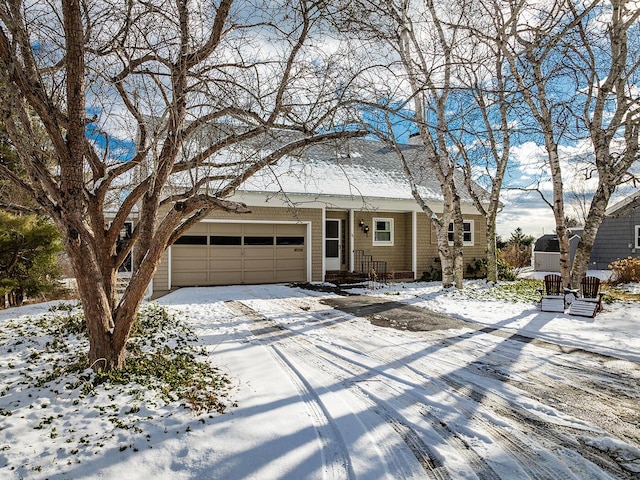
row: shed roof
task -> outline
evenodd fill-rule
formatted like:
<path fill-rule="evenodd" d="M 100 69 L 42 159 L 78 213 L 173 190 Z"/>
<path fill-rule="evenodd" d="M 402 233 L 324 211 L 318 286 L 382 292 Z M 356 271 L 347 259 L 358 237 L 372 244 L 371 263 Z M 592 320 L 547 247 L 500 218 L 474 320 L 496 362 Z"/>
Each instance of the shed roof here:
<path fill-rule="evenodd" d="M 533 250 L 536 252 L 557 253 L 560 251 L 559 242 L 558 238 L 556 234 L 548 234 L 540 237 L 535 242 Z M 578 235 L 570 233 L 570 242 L 572 242 L 580 238 Z"/>

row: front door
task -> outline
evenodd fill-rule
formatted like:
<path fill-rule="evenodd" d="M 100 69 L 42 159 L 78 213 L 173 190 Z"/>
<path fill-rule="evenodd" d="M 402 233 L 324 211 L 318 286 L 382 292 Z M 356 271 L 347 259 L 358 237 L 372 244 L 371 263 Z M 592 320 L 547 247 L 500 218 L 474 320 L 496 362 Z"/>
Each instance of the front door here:
<path fill-rule="evenodd" d="M 325 222 L 325 267 L 327 271 L 340 270 L 341 266 L 340 255 L 340 220 L 336 219 L 327 219 Z"/>

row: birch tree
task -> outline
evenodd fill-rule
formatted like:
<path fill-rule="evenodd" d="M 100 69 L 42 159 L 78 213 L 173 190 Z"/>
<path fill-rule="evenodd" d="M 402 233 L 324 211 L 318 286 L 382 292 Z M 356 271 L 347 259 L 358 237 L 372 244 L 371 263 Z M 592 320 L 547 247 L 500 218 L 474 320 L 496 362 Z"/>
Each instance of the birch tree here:
<path fill-rule="evenodd" d="M 578 285 L 585 275 L 594 240 L 612 194 L 619 185 L 629 178 L 629 167 L 638 159 L 639 107 L 638 82 L 639 10 L 637 2 L 621 0 L 578 2 L 574 0 L 558 0 L 540 5 L 535 2 L 519 2 L 510 5 L 505 23 L 510 23 L 514 41 L 506 46 L 505 53 L 523 96 L 544 140 L 553 187 L 553 200 L 546 200 L 553 210 L 560 247 L 560 267 L 564 284 Z M 583 235 L 571 271 L 565 207 L 566 195 L 561 162 L 577 162 L 585 159 L 561 158 L 558 147 L 590 142 L 590 154 L 593 159 L 585 168 L 584 182 L 588 181 L 594 169 L 597 173 L 597 182 L 586 218 Z M 503 2 L 494 2 L 499 7 Z"/>
<path fill-rule="evenodd" d="M 370 66 L 380 72 L 381 77 L 371 83 L 378 89 L 371 93 L 376 100 L 370 106 L 402 117 L 408 109 L 412 112 L 411 121 L 418 131 L 414 138 L 424 149 L 421 154 L 408 156 L 390 136 L 386 138 L 402 160 L 413 196 L 434 227 L 437 238 L 438 254 L 441 262 L 443 286 L 462 286 L 463 273 L 463 218 L 459 193 L 465 189 L 460 170 L 462 160 L 454 138 L 462 135 L 461 122 L 469 107 L 458 98 L 461 60 L 468 34 L 461 26 L 467 3 L 453 5 L 433 0 L 415 1 L 392 1 L 384 2 L 362 0 L 358 2 L 349 2 L 343 24 L 351 27 L 350 33 L 373 43 L 370 47 L 376 52 L 391 51 L 393 56 L 373 56 Z M 437 176 L 442 197 L 442 212 L 436 212 L 429 205 L 420 187 L 420 177 L 426 171 Z M 449 225 L 453 223 L 453 242 L 449 239 Z"/>
<path fill-rule="evenodd" d="M 509 27 L 502 22 L 503 18 L 490 3 L 474 2 L 467 13 L 463 27 L 468 29 L 474 45 L 461 69 L 461 86 L 467 92 L 473 111 L 465 123 L 466 135 L 458 139 L 457 146 L 462 158 L 466 186 L 476 208 L 484 218 L 487 240 L 487 281 L 498 281 L 496 235 L 497 216 L 502 206 L 500 200 L 505 175 L 509 162 L 512 140 L 519 133 L 513 123 L 513 113 L 518 107 L 519 101 L 507 68 L 507 63 L 502 50 L 505 43 L 509 42 Z M 490 194 L 478 193 L 476 182 L 480 182 Z"/>
<path fill-rule="evenodd" d="M 577 286 L 586 274 L 591 251 L 599 228 L 612 195 L 617 187 L 630 177 L 629 170 L 633 163 L 639 159 L 640 107 L 640 1 L 611 0 L 588 16 L 578 25 L 575 53 L 571 58 L 571 63 L 583 87 L 582 92 L 584 98 L 581 111 L 576 112 L 579 121 L 590 138 L 597 174 L 597 185 L 586 216 L 583 233 L 579 242 L 571 272 L 572 284 Z"/>
<path fill-rule="evenodd" d="M 342 131 L 335 126 L 344 120 L 346 88 L 337 89 L 338 80 L 348 81 L 348 72 L 337 70 L 320 42 L 324 10 L 323 2 L 260 2 L 225 0 L 202 2 L 186 0 L 114 1 L 47 0 L 39 1 L 3 0 L 0 4 L 0 68 L 3 73 L 2 110 L 8 136 L 27 174 L 23 177 L 0 163 L 0 173 L 32 198 L 56 223 L 76 275 L 90 342 L 89 363 L 96 369 L 110 370 L 124 366 L 126 345 L 134 318 L 164 250 L 210 209 L 241 213 L 250 211 L 245 205 L 227 199 L 247 178 L 291 151 L 314 143 L 360 133 Z M 133 270 L 129 286 L 120 298 L 115 291 L 118 268 L 133 251 Z M 137 222 L 129 239 L 119 244 L 117 239 L 127 220 L 135 216 Z M 273 142 L 271 131 L 289 131 L 288 141 Z"/>
<path fill-rule="evenodd" d="M 528 113 L 521 116 L 520 121 L 529 121 L 529 114 L 537 126 L 547 153 L 547 164 L 553 187 L 552 200 L 545 200 L 551 207 L 554 215 L 557 235 L 560 248 L 560 272 L 565 286 L 569 285 L 570 279 L 569 237 L 565 219 L 564 185 L 559 150 L 559 146 L 566 136 L 567 124 L 563 120 L 568 114 L 567 97 L 554 88 L 564 81 L 567 72 L 563 65 L 562 42 L 579 21 L 569 12 L 567 2 L 562 0 L 541 4 L 523 1 L 511 3 L 507 11 L 502 10 L 502 2 L 495 2 L 497 12 L 502 12 L 506 17 L 503 22 L 510 27 L 510 42 L 504 45 L 504 53 L 510 66 L 510 70 L 528 108 Z"/>

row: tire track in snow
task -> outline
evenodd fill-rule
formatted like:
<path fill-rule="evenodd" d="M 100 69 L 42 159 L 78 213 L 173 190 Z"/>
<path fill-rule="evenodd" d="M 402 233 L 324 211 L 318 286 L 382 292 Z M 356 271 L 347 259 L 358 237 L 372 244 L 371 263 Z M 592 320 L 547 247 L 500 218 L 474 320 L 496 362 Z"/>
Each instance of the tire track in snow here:
<path fill-rule="evenodd" d="M 305 386 L 304 393 L 313 396 L 315 402 L 335 434 L 333 439 L 342 445 L 344 456 L 349 465 L 347 478 L 367 477 L 367 467 L 362 460 L 351 455 L 347 446 L 357 443 L 369 443 L 368 452 L 377 451 L 377 460 L 370 458 L 369 462 L 378 462 L 378 470 L 386 470 L 388 478 L 408 478 L 442 480 L 447 480 L 451 478 L 441 464 L 421 441 L 419 435 L 406 427 L 401 427 L 398 421 L 390 422 L 367 396 L 360 393 L 351 382 L 347 382 L 347 389 L 339 390 L 333 386 L 339 379 L 319 353 L 313 342 L 284 329 L 276 322 L 265 317 L 251 306 L 236 302 L 235 308 L 256 323 L 256 327 L 251 329 L 258 335 L 261 342 L 270 347 L 279 358 L 279 363 L 286 365 L 288 373 L 295 383 L 301 383 Z M 401 441 L 405 451 L 388 441 L 389 434 L 373 433 L 385 425 L 398 439 L 398 445 Z M 318 380 L 320 370 L 332 370 L 324 382 Z M 349 405 L 361 405 L 360 411 L 354 411 Z M 349 411 L 335 406 L 341 403 L 346 405 Z M 356 401 L 346 402 L 344 396 L 350 396 Z M 311 365 L 311 370 L 306 370 L 305 365 Z M 340 428 L 339 424 L 344 424 L 345 428 Z M 359 463 L 361 467 L 352 466 Z"/>
<path fill-rule="evenodd" d="M 506 452 L 511 452 L 533 478 L 576 478 L 569 470 L 547 465 L 555 454 L 567 459 L 560 466 L 567 466 L 573 457 L 577 465 L 570 465 L 573 472 L 580 479 L 583 473 L 588 478 L 602 478 L 604 472 L 591 468 L 588 461 L 618 476 L 623 472 L 599 451 L 579 443 L 559 425 L 553 425 L 534 415 L 527 409 L 514 409 L 513 404 L 501 398 L 501 393 L 493 391 L 475 383 L 469 388 L 469 375 L 448 376 L 448 365 L 459 369 L 460 365 L 438 357 L 439 372 L 434 371 L 433 358 L 429 358 L 424 366 L 427 375 L 413 364 L 395 361 L 397 365 L 402 365 L 418 375 L 413 379 L 418 383 L 433 382 L 435 377 L 442 381 L 440 388 L 455 391 L 460 398 L 469 398 L 477 404 L 460 411 L 470 420 L 480 423 L 482 428 L 490 433 Z M 347 315 L 328 315 L 337 321 L 327 318 L 326 307 L 320 312 L 311 311 L 314 305 L 306 299 L 291 299 L 289 303 L 291 312 L 316 323 L 316 330 L 328 326 L 340 327 L 339 317 L 354 318 Z M 516 427 L 511 429 L 499 428 L 481 414 L 478 405 L 497 413 L 504 418 L 504 423 Z M 355 371 L 352 361 L 327 350 L 330 355 L 323 360 L 340 364 L 334 358 L 341 358 L 341 366 L 348 374 L 356 375 L 368 367 Z M 472 377 L 485 377 L 505 383 L 504 377 L 496 378 L 497 374 L 484 371 L 481 365 L 472 363 L 468 367 Z M 426 335 L 426 343 L 450 343 L 441 348 L 466 348 L 457 344 L 458 340 L 444 339 L 435 335 Z M 386 417 L 386 421 L 400 433 L 408 423 L 402 418 L 396 422 L 397 416 Z M 506 362 L 525 361 L 522 347 L 518 347 L 513 357 L 501 352 Z M 377 337 L 386 344 L 386 349 L 402 348 L 406 345 L 394 345 L 389 337 L 368 332 L 369 337 Z M 458 435 L 450 426 L 443 424 L 440 433 L 453 442 Z M 394 356 L 387 352 L 383 355 L 375 355 L 371 352 L 366 352 L 387 367 Z M 522 437 L 518 430 L 530 433 L 540 447 L 540 452 L 531 450 L 532 438 Z M 335 350 L 334 342 L 321 339 L 315 331 L 311 343 L 325 343 Z M 309 336 L 306 329 L 292 326 L 297 339 Z M 378 402 L 378 413 L 385 417 L 384 412 L 392 410 Z M 430 422 L 435 425 L 441 424 L 436 416 L 428 414 Z M 432 456 L 419 445 L 416 459 L 423 450 L 428 458 Z M 394 358 L 407 357 L 407 351 L 400 351 Z M 407 427 L 417 439 L 421 437 L 411 427 Z M 361 388 L 363 393 L 371 398 L 371 392 Z M 461 408 L 464 402 L 457 401 L 456 408 Z M 283 300 L 279 299 L 278 308 L 282 307 Z M 486 355 L 486 347 L 479 354 Z M 409 357 L 418 354 L 409 352 Z M 415 446 L 410 446 L 416 455 Z M 583 459 L 577 458 L 576 454 L 581 455 Z M 278 319 L 286 318 L 279 314 Z M 364 354 L 356 349 L 355 353 Z M 287 334 L 289 339 L 294 334 Z M 318 355 L 314 350 L 311 355 Z M 580 369 L 578 365 L 572 368 Z"/>
<path fill-rule="evenodd" d="M 629 461 L 627 456 L 633 457 L 638 441 L 637 427 L 640 414 L 638 407 L 637 381 L 640 376 L 636 364 L 581 350 L 571 350 L 546 342 L 538 342 L 503 331 L 478 329 L 452 338 L 440 338 L 443 348 L 452 349 L 465 358 L 465 373 L 498 381 L 519 388 L 519 396 L 528 397 L 522 393 L 527 392 L 542 405 L 549 405 L 549 397 L 555 397 L 558 401 L 551 408 L 578 419 L 587 419 L 591 425 L 588 429 L 598 437 L 605 438 L 613 433 L 614 437 L 630 440 L 629 447 L 623 447 L 624 454 L 620 455 L 616 448 L 613 452 L 607 447 L 594 448 L 580 437 L 580 427 L 576 430 L 541 419 L 524 408 L 514 413 L 508 408 L 502 409 L 524 429 L 538 425 L 544 425 L 539 431 L 542 440 L 547 429 L 554 430 L 557 435 L 550 440 L 558 443 L 554 448 L 562 449 L 568 442 L 572 451 L 565 452 L 568 458 L 579 454 L 588 462 L 583 465 L 592 476 L 599 476 L 590 468 L 589 461 L 620 478 L 637 478 L 633 460 Z M 572 402 L 572 396 L 567 394 L 568 386 L 556 369 L 567 370 L 569 379 L 574 377 L 580 381 L 574 386 L 575 397 L 581 402 Z M 521 361 L 530 367 L 522 374 L 516 374 L 517 379 L 512 381 L 510 368 Z M 489 346 L 478 338 L 483 334 L 489 334 L 504 340 Z M 553 352 L 552 356 L 536 354 L 526 346 L 531 343 L 537 349 L 549 349 Z M 542 381 L 532 368 L 544 367 L 543 373 L 550 377 Z M 477 361 L 478 357 L 486 356 L 487 350 L 491 351 L 491 362 Z M 430 340 L 434 337 L 427 332 L 420 333 Z M 573 470 L 577 468 L 574 462 L 566 461 Z M 465 375 L 460 384 L 468 384 L 469 380 Z M 603 368 L 603 364 L 614 365 L 619 368 Z M 457 367 L 460 363 L 449 362 L 450 366 Z M 500 363 L 507 371 L 499 371 Z M 388 336 L 378 336 L 387 342 Z M 629 376 L 624 374 L 621 369 L 628 370 Z M 564 395 L 554 395 L 564 389 Z M 609 416 L 603 415 L 602 411 L 609 411 Z M 576 403 L 580 403 L 582 408 L 577 408 Z M 499 399 L 501 393 L 494 392 Z M 432 367 L 430 362 L 425 368 Z"/>
<path fill-rule="evenodd" d="M 588 474 L 590 478 L 600 478 L 604 473 L 593 468 L 597 465 L 601 470 L 608 471 L 621 478 L 634 478 L 633 474 L 629 477 L 629 471 L 623 471 L 618 464 L 602 452 L 575 439 L 576 430 L 547 422 L 533 414 L 529 410 L 522 408 L 513 411 L 513 405 L 508 402 L 502 404 L 502 408 L 492 406 L 489 401 L 483 398 L 493 395 L 501 401 L 500 394 L 482 388 L 473 395 L 478 404 L 485 404 L 512 422 L 515 421 L 519 428 L 525 431 L 529 429 L 536 433 L 538 442 L 551 452 L 562 451 L 566 458 L 575 460 L 568 460 L 564 463 L 580 478 Z M 557 467 L 539 470 L 540 456 L 530 456 L 529 438 L 517 444 L 512 434 L 505 435 L 504 431 L 500 429 L 495 429 L 491 423 L 487 423 L 485 427 L 497 435 L 507 447 L 520 452 L 522 456 L 527 457 L 526 464 L 533 468 L 541 478 L 549 478 L 556 479 L 562 477 Z M 597 355 L 590 355 L 586 352 L 575 359 L 571 357 L 566 360 L 571 367 L 579 371 L 580 363 L 585 361 L 584 355 L 588 358 L 601 358 Z M 477 377 L 483 376 L 495 379 L 496 375 L 489 375 L 472 362 L 470 368 Z M 448 384 L 453 388 L 468 385 L 469 380 L 466 376 Z M 512 363 L 523 355 L 522 347 L 518 347 L 516 355 L 510 359 Z M 570 471 L 565 471 L 566 478 L 574 478 Z M 617 378 L 614 374 L 606 375 L 613 381 Z M 444 342 L 455 346 L 455 342 L 445 339 Z M 552 453 L 546 457 L 554 458 L 556 454 Z M 389 339 L 385 336 L 381 337 L 386 343 Z M 584 460 L 576 458 L 576 454 L 580 455 Z M 563 361 L 565 357 L 561 357 L 558 361 Z M 503 383 L 505 378 L 498 378 Z M 425 367 L 433 367 L 431 363 Z M 480 354 L 487 354 L 484 350 Z M 597 378 L 597 371 L 593 372 Z M 590 378 L 588 372 L 585 377 Z M 385 356 L 382 360 L 389 359 Z M 575 361 L 575 365 L 570 364 Z"/>
<path fill-rule="evenodd" d="M 456 391 L 459 395 L 459 399 L 468 398 L 502 417 L 501 422 L 513 424 L 518 430 L 533 434 L 521 440 L 516 439 L 512 433 L 505 433 L 504 429 L 496 428 L 493 422 L 483 418 L 478 407 L 465 407 L 461 400 L 456 400 L 456 408 L 467 417 L 482 424 L 482 429 L 495 433 L 496 441 L 504 445 L 505 450 L 514 454 L 536 478 L 546 478 L 554 480 L 564 478 L 576 478 L 572 476 L 561 476 L 562 466 L 547 468 L 541 465 L 545 463 L 540 454 L 533 455 L 529 444 L 532 440 L 550 450 L 566 450 L 567 447 L 581 456 L 582 460 L 567 452 L 568 457 L 574 457 L 572 462 L 566 461 L 565 465 L 579 472 L 577 478 L 581 478 L 586 471 L 597 478 L 599 474 L 593 471 L 589 462 L 621 478 L 634 478 L 607 455 L 572 438 L 576 430 L 549 422 L 535 415 L 529 410 L 519 407 L 515 401 L 509 402 L 502 397 L 506 392 L 499 393 L 481 385 L 472 379 L 478 372 L 464 372 L 472 375 L 451 374 L 451 366 L 457 370 L 460 365 L 445 358 L 420 360 L 413 364 L 398 359 L 402 355 L 397 355 L 394 361 L 397 365 L 405 367 L 409 371 L 402 374 L 403 378 L 413 378 L 415 384 L 436 383 L 435 390 Z M 362 352 L 343 345 L 342 348 L 362 356 Z M 372 351 L 367 354 L 382 361 L 389 357 L 381 357 Z M 577 432 L 582 433 L 587 425 L 581 421 L 575 426 L 583 429 Z M 414 395 L 409 390 L 406 395 Z M 424 400 L 419 395 L 416 400 Z M 597 434 L 603 434 L 595 429 Z"/>
<path fill-rule="evenodd" d="M 279 350 L 275 349 L 269 349 L 273 357 L 285 372 L 296 388 L 308 411 L 314 427 L 320 447 L 320 453 L 323 463 L 326 468 L 326 476 L 328 480 L 354 479 L 355 475 L 350 467 L 349 452 L 341 437 L 328 417 L 320 400 L 302 376 L 295 371 Z M 224 303 L 230 310 L 251 320 L 256 326 L 251 328 L 252 332 L 261 342 L 265 343 L 266 337 L 280 335 L 282 331 L 274 322 L 265 321 L 263 317 L 252 309 L 237 301 L 228 301 Z"/>
<path fill-rule="evenodd" d="M 405 387 L 398 388 L 391 383 L 387 384 L 387 388 L 396 388 L 397 396 L 409 397 L 422 407 L 420 414 L 427 419 L 432 427 L 448 444 L 456 446 L 456 450 L 461 457 L 465 459 L 480 478 L 484 479 L 497 478 L 502 478 L 492 470 L 485 459 L 471 450 L 473 448 L 463 440 L 460 433 L 456 429 L 457 424 L 464 422 L 467 428 L 475 423 L 484 432 L 488 432 L 493 440 L 502 446 L 502 450 L 512 456 L 517 460 L 520 471 L 520 476 L 543 479 L 554 480 L 575 479 L 564 467 L 564 463 L 558 463 L 546 449 L 540 448 L 540 452 L 532 448 L 533 443 L 531 439 L 525 442 L 514 436 L 513 430 L 496 427 L 498 423 L 507 425 L 507 417 L 493 421 L 484 417 L 495 417 L 495 415 L 484 414 L 482 404 L 474 399 L 474 405 L 470 407 L 465 407 L 465 394 L 460 395 L 455 406 L 460 418 L 456 420 L 455 424 L 449 424 L 442 420 L 439 415 L 430 411 L 432 406 L 424 400 L 433 394 L 433 391 L 425 391 L 419 386 L 428 379 L 424 375 L 406 371 L 396 376 L 405 379 L 413 377 L 415 381 L 409 384 L 406 380 L 397 382 Z M 429 380 L 436 390 L 444 390 L 448 386 L 440 382 L 434 382 L 430 377 Z M 393 381 L 393 376 L 388 371 L 380 374 Z M 351 362 L 361 363 L 352 358 Z M 354 355 L 361 353 L 353 351 Z"/>
<path fill-rule="evenodd" d="M 505 382 L 525 392 L 535 391 L 533 398 L 542 405 L 548 405 L 550 396 L 559 399 L 551 408 L 578 419 L 588 418 L 589 430 L 599 436 L 608 436 L 612 434 L 621 438 L 630 438 L 637 442 L 637 428 L 633 422 L 618 426 L 617 422 L 609 423 L 601 412 L 608 407 L 615 412 L 609 415 L 618 421 L 617 413 L 621 407 L 618 392 L 611 389 L 609 398 L 601 404 L 597 403 L 605 397 L 597 391 L 592 395 L 591 388 L 572 387 L 580 398 L 580 404 L 585 408 L 578 408 L 570 399 L 556 394 L 567 388 L 566 381 L 558 379 L 560 374 L 553 371 L 544 372 L 550 377 L 545 379 L 533 370 L 529 370 L 524 374 L 526 378 L 519 381 L 506 381 L 504 377 L 486 370 L 475 362 L 466 367 L 472 375 Z M 637 472 L 630 471 L 625 466 L 625 461 L 620 462 L 616 453 L 604 452 L 575 439 L 576 432 L 579 435 L 586 424 L 582 419 L 583 425 L 578 425 L 574 428 L 543 420 L 537 416 L 532 415 L 532 411 L 519 407 L 516 402 L 508 402 L 503 397 L 505 392 L 499 392 L 474 382 L 474 388 L 470 389 L 468 376 L 448 375 L 442 378 L 454 389 L 488 406 L 494 411 L 517 422 L 522 429 L 530 428 L 543 438 L 559 445 L 568 445 L 583 457 L 619 478 L 636 478 Z M 568 363 L 568 368 L 578 370 L 580 359 L 568 359 L 555 357 L 554 367 Z M 591 377 L 598 378 L 603 376 L 595 363 L 585 374 L 585 368 L 578 372 L 588 381 Z M 623 388 L 627 389 L 633 381 L 622 378 Z M 521 359 L 522 354 L 519 350 L 520 355 L 514 355 L 511 359 L 512 364 Z M 614 372 L 603 375 L 610 380 L 616 379 Z M 638 420 L 637 402 L 636 409 L 631 418 Z M 459 350 L 464 347 L 451 344 L 452 348 Z M 428 366 L 432 367 L 433 363 L 429 362 Z"/>
<path fill-rule="evenodd" d="M 303 335 L 297 335 L 292 332 L 285 339 L 279 339 L 280 344 L 289 346 L 297 343 L 300 348 L 303 342 L 309 346 L 304 347 L 307 353 L 304 357 L 307 362 L 312 358 L 325 369 L 333 365 L 333 376 L 352 385 L 357 390 L 353 390 L 356 395 L 391 426 L 402 438 L 422 466 L 429 477 L 438 480 L 452 479 L 443 463 L 443 459 L 426 445 L 419 433 L 410 426 L 406 418 L 397 414 L 395 406 L 376 395 L 370 390 L 362 387 L 361 383 L 352 379 L 356 377 L 366 375 L 366 369 L 352 362 L 345 361 L 341 355 L 337 355 L 325 347 L 316 345 L 320 339 L 314 338 L 311 342 Z M 459 457 L 465 460 L 470 467 L 469 475 L 485 480 L 496 480 L 500 477 L 492 471 L 485 461 L 472 450 L 452 432 L 446 430 L 438 420 L 434 421 L 435 431 L 446 434 L 442 440 L 451 447 L 448 452 L 448 457 Z M 412 407 L 416 417 L 424 418 L 424 414 L 418 405 Z M 292 307 L 293 313 L 299 313 L 300 307 L 297 303 L 288 302 Z M 244 306 L 258 315 L 262 315 L 251 307 Z M 326 318 L 313 317 L 320 321 L 327 322 Z M 309 308 L 302 308 L 306 313 Z M 337 324 L 328 320 L 329 324 Z M 393 457 L 386 460 L 391 461 Z"/>

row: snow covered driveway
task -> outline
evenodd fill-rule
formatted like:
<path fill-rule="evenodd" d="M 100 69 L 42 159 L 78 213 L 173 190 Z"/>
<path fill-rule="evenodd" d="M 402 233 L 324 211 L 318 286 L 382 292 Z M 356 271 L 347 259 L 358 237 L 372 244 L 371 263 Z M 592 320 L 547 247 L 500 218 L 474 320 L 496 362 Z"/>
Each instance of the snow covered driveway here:
<path fill-rule="evenodd" d="M 181 289 L 159 301 L 184 314 L 209 350 L 212 362 L 228 371 L 238 390 L 233 395 L 239 406 L 213 419 L 185 447 L 185 458 L 172 458 L 172 472 L 189 471 L 187 478 L 250 478 L 397 479 L 402 478 L 473 479 L 569 479 L 640 478 L 640 366 L 634 362 L 532 340 L 498 329 L 479 326 L 434 326 L 429 331 L 411 332 L 381 327 L 322 303 L 330 296 L 282 285 Z"/>

